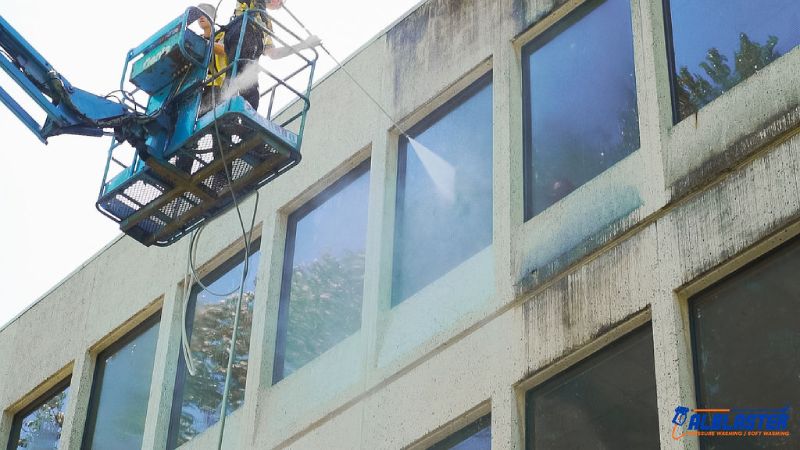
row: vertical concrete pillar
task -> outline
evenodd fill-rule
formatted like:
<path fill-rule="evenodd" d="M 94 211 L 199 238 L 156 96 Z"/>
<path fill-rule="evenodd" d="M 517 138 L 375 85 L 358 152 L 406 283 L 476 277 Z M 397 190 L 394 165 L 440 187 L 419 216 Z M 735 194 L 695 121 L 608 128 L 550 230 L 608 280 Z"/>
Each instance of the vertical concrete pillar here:
<path fill-rule="evenodd" d="M 491 408 L 492 448 L 506 450 L 525 450 L 524 431 L 524 394 L 517 391 L 514 386 L 504 386 L 494 391 L 491 400 Z"/>
<path fill-rule="evenodd" d="M 280 300 L 280 287 L 283 262 L 283 252 L 286 226 L 286 216 L 279 211 L 264 198 L 259 208 L 263 211 L 272 211 L 265 219 L 262 226 L 261 245 L 261 261 L 258 270 L 249 355 L 249 362 L 244 404 L 242 408 L 242 431 L 241 442 L 245 447 L 253 445 L 257 431 L 260 416 L 264 414 L 264 405 L 260 404 L 262 394 L 272 386 L 274 359 L 278 322 L 278 312 Z"/>
<path fill-rule="evenodd" d="M 503 1 L 495 17 L 493 51 L 493 118 L 494 122 L 493 139 L 493 239 L 495 274 L 495 302 L 505 303 L 514 299 L 514 286 L 516 282 L 513 245 L 515 234 L 524 220 L 523 187 L 522 96 L 521 67 L 518 46 L 514 45 L 511 39 L 516 27 L 513 16 L 514 1 Z"/>
<path fill-rule="evenodd" d="M 665 205 L 668 200 L 665 184 L 664 152 L 672 123 L 672 110 L 670 80 L 665 33 L 664 14 L 661 1 L 631 0 L 631 5 L 635 64 L 637 87 L 637 102 L 639 117 L 641 152 L 647 168 L 646 177 L 643 181 L 646 185 L 642 195 L 646 207 L 645 215 L 656 211 Z"/>
<path fill-rule="evenodd" d="M 92 388 L 92 381 L 95 363 L 95 356 L 87 352 L 76 358 L 73 368 L 70 385 L 61 439 L 59 445 L 59 449 L 79 450 L 81 446 Z"/>
<path fill-rule="evenodd" d="M 685 300 L 680 299 L 674 291 L 680 284 L 680 264 L 676 241 L 680 238 L 671 225 L 668 219 L 662 219 L 657 223 L 659 264 L 656 279 L 659 284 L 657 296 L 651 300 L 651 306 L 654 345 L 661 448 L 667 450 L 697 450 L 698 444 L 696 437 L 685 437 L 679 440 L 672 439 L 673 425 L 671 421 L 676 407 L 683 406 L 691 408 L 695 406 L 694 379 L 692 373 L 692 357 Z"/>
<path fill-rule="evenodd" d="M 176 378 L 178 358 L 180 354 L 183 300 L 183 289 L 181 285 L 177 287 L 173 285 L 167 289 L 162 308 L 160 330 L 156 346 L 152 379 L 143 439 L 142 448 L 149 450 L 161 450 L 166 448 L 175 379 Z"/>

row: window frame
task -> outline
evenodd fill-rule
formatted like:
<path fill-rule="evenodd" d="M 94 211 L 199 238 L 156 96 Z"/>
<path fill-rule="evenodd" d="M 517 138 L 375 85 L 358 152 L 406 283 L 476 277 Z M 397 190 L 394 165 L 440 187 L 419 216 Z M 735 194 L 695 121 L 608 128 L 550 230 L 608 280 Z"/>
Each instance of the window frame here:
<path fill-rule="evenodd" d="M 183 352 L 179 352 L 176 371 L 172 393 L 172 398 L 167 429 L 166 449 L 176 449 L 180 447 L 177 442 L 183 403 L 183 395 L 185 391 L 188 373 Z M 251 253 L 247 253 L 248 248 L 242 243 L 239 249 L 201 277 L 200 281 L 207 286 L 223 276 L 242 262 L 260 250 L 262 239 L 261 234 L 250 237 L 249 249 Z M 195 317 L 197 297 L 203 290 L 199 283 L 195 282 L 189 292 L 190 301 L 186 303 L 186 323 L 182 322 L 178 325 L 186 327 L 187 339 L 191 342 Z M 230 415 L 237 409 L 230 409 L 226 412 Z M 205 433 L 210 427 L 197 435 Z"/>
<path fill-rule="evenodd" d="M 87 406 L 85 424 L 80 448 L 83 449 L 91 448 L 92 443 L 97 420 L 97 409 L 99 405 L 99 394 L 104 383 L 105 365 L 100 363 L 106 357 L 114 354 L 147 331 L 153 326 L 161 323 L 162 311 L 160 310 L 154 313 L 107 347 L 98 353 L 95 358 L 95 365 L 90 392 L 89 402 Z M 149 385 L 152 387 L 152 377 Z M 158 354 L 154 354 L 154 364 L 156 355 Z"/>
<path fill-rule="evenodd" d="M 533 204 L 532 199 L 534 194 L 533 171 L 533 153 L 534 149 L 533 132 L 531 125 L 532 99 L 530 81 L 530 68 L 526 61 L 536 50 L 585 17 L 608 0 L 580 0 L 572 3 L 568 3 L 557 8 L 541 19 L 519 35 L 517 44 L 519 61 L 521 68 L 521 84 L 522 106 L 521 123 L 522 127 L 523 179 L 522 199 L 523 205 L 523 223 L 530 221 L 565 198 L 569 197 L 571 193 L 552 204 L 537 214 L 533 214 Z M 625 159 L 642 148 L 641 136 L 642 120 L 642 114 L 639 107 L 639 81 L 636 80 L 634 93 L 636 97 L 635 101 L 637 112 L 636 117 L 639 130 L 639 146 L 624 157 L 582 184 L 575 187 L 574 191 L 593 180 L 620 163 Z M 634 75 L 638 66 L 636 56 L 636 41 L 634 17 L 634 5 L 632 0 L 626 0 L 631 14 L 631 31 L 633 51 L 632 56 Z M 599 3 L 593 7 L 589 4 L 595 1 Z"/>
<path fill-rule="evenodd" d="M 756 268 L 758 264 L 763 263 L 768 259 L 779 254 L 790 251 L 792 246 L 800 246 L 800 234 L 782 242 L 753 258 L 721 277 L 712 281 L 706 286 L 686 296 L 685 304 L 688 323 L 691 368 L 694 394 L 694 400 L 698 408 L 703 407 L 705 401 L 702 397 L 700 365 L 700 354 L 697 350 L 698 343 L 697 339 L 698 335 L 697 331 L 698 323 L 694 313 L 695 302 L 704 300 L 699 298 L 702 294 L 709 293 L 719 289 L 721 285 L 739 275 Z M 701 441 L 699 447 L 703 449 Z M 701 436 L 699 440 L 703 441 Z"/>
<path fill-rule="evenodd" d="M 279 300 L 275 338 L 275 349 L 273 355 L 272 386 L 289 377 L 284 375 L 288 329 L 289 309 L 291 301 L 291 285 L 294 266 L 295 245 L 298 222 L 349 186 L 363 175 L 371 172 L 371 166 L 372 158 L 368 156 L 321 191 L 286 216 L 286 232 L 284 242 L 284 253 L 281 271 Z M 362 293 L 362 312 L 364 298 Z M 359 328 L 364 325 L 361 322 Z"/>
<path fill-rule="evenodd" d="M 403 211 L 398 207 L 404 204 L 407 172 L 407 156 L 410 144 L 408 136 L 415 137 L 433 126 L 455 109 L 462 105 L 486 87 L 490 87 L 494 106 L 494 68 L 490 66 L 488 70 L 478 75 L 452 96 L 443 101 L 430 112 L 426 114 L 415 123 L 397 136 L 396 169 L 394 208 L 394 217 L 392 229 L 391 277 L 393 281 L 389 296 L 389 307 L 393 309 L 426 288 L 430 283 L 421 286 L 418 290 L 406 297 L 400 298 L 395 295 L 394 281 L 396 277 L 398 264 L 396 259 L 399 237 L 399 224 L 403 217 Z M 491 152 L 494 159 L 494 138 L 493 134 L 494 114 L 492 109 L 492 147 Z M 492 166 L 492 195 L 494 195 L 494 171 Z M 493 231 L 489 246 L 494 245 L 494 233 Z M 464 261 L 452 267 L 451 270 L 464 262 Z M 446 273 L 431 282 L 433 282 L 445 275 Z M 494 204 L 494 197 L 491 202 Z"/>
<path fill-rule="evenodd" d="M 665 37 L 665 42 L 670 93 L 670 99 L 672 123 L 673 126 L 682 121 L 679 117 L 677 91 L 676 87 L 677 83 L 673 32 L 671 8 L 670 0 L 662 0 L 663 17 Z"/>
<path fill-rule="evenodd" d="M 48 400 L 71 386 L 71 374 L 58 382 L 41 395 L 37 397 L 26 406 L 15 413 L 12 420 L 11 430 L 8 441 L 7 450 L 17 450 L 17 446 L 13 444 L 19 440 L 22 429 L 22 425 L 21 421 L 27 416 L 35 411 L 43 405 Z M 67 405 L 69 402 L 69 393 L 67 399 Z"/>
<path fill-rule="evenodd" d="M 535 435 L 533 403 L 530 398 L 534 392 L 544 390 L 551 386 L 564 382 L 564 376 L 571 380 L 581 373 L 584 366 L 591 364 L 595 358 L 607 350 L 611 350 L 620 345 L 630 345 L 635 338 L 640 338 L 639 334 L 645 335 L 649 330 L 650 338 L 653 343 L 653 351 L 655 347 L 655 334 L 652 319 L 648 316 L 647 320 L 642 323 L 630 322 L 613 331 L 608 337 L 600 336 L 600 340 L 608 340 L 598 347 L 589 344 L 588 353 L 575 360 L 570 361 L 568 365 L 551 374 L 534 385 L 530 386 L 521 385 L 524 404 L 523 427 L 523 444 L 525 450 L 537 450 L 530 438 Z M 657 401 L 658 387 L 656 368 L 654 364 L 653 370 Z M 655 363 L 655 353 L 653 357 Z"/>
<path fill-rule="evenodd" d="M 488 426 L 491 434 L 491 427 L 492 423 L 491 418 L 491 413 L 486 414 L 481 416 L 428 447 L 427 450 L 446 450 L 451 448 L 456 444 L 460 444 L 476 434 Z"/>

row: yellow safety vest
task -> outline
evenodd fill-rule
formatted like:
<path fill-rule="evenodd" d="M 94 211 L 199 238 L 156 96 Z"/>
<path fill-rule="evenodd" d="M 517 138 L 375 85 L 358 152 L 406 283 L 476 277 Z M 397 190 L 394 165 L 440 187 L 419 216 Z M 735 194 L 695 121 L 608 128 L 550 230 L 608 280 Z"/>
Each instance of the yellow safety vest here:
<path fill-rule="evenodd" d="M 212 53 L 209 68 L 209 75 L 213 75 L 225 69 L 228 65 L 227 55 L 224 53 L 221 55 L 217 55 L 212 48 Z M 222 74 L 211 82 L 209 86 L 222 86 L 226 75 Z M 214 43 L 222 43 L 224 38 L 224 32 L 221 32 L 215 35 Z"/>

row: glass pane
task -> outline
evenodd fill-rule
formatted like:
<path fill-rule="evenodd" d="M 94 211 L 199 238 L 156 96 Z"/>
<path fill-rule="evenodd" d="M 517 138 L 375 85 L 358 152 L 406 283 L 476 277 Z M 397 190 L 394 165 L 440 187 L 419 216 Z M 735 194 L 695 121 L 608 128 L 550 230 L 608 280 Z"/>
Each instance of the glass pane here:
<path fill-rule="evenodd" d="M 800 277 L 800 240 L 796 240 L 741 270 L 690 300 L 693 328 L 698 404 L 702 408 L 751 409 L 792 407 L 789 425 L 790 437 L 751 437 L 738 439 L 727 437 L 701 437 L 701 444 L 704 449 L 755 449 L 800 448 L 800 328 Z"/>
<path fill-rule="evenodd" d="M 649 324 L 614 343 L 527 394 L 527 440 L 529 449 L 565 450 L 570 449 L 659 449 L 660 436 L 658 422 L 652 329 Z"/>
<path fill-rule="evenodd" d="M 685 118 L 800 43 L 800 3 L 796 0 L 669 0 L 669 13 L 671 17 L 672 41 L 674 55 L 675 79 L 673 91 L 675 97 L 677 121 Z"/>
<path fill-rule="evenodd" d="M 593 0 L 581 7 L 523 49 L 523 70 L 527 105 L 525 109 L 526 179 L 526 220 L 540 213 L 638 148 L 640 144 L 633 51 L 630 0 Z"/>
<path fill-rule="evenodd" d="M 360 329 L 363 290 L 369 182 L 369 161 L 365 161 L 337 183 L 289 217 L 274 377 L 274 382 L 278 382 Z"/>
<path fill-rule="evenodd" d="M 409 132 L 415 141 L 410 143 L 404 138 L 400 140 L 392 297 L 393 307 L 491 244 L 492 240 L 492 111 L 493 107 L 491 76 L 486 76 Z"/>
<path fill-rule="evenodd" d="M 151 323 L 143 330 L 137 330 L 138 334 L 120 347 L 116 346 L 100 354 L 98 359 L 87 426 L 86 442 L 82 448 L 99 449 L 137 450 L 141 448 L 150 390 L 155 351 L 159 329 L 159 322 Z"/>
<path fill-rule="evenodd" d="M 215 424 L 219 419 L 228 359 L 228 352 L 232 333 L 236 302 L 244 264 L 243 251 L 227 264 L 204 279 L 207 291 L 196 284 L 192 290 L 187 315 L 189 319 L 190 346 L 196 370 L 196 375 L 189 375 L 183 356 L 180 357 L 170 429 L 169 448 L 175 448 Z M 248 273 L 245 281 L 242 310 L 227 409 L 229 414 L 240 407 L 243 403 L 249 356 L 249 348 L 255 287 L 260 255 L 259 242 L 251 243 Z"/>
<path fill-rule="evenodd" d="M 61 435 L 68 398 L 69 387 L 65 387 L 53 394 L 51 394 L 34 409 L 16 416 L 13 423 L 9 448 L 20 450 L 53 450 L 58 448 Z"/>
<path fill-rule="evenodd" d="M 430 448 L 430 450 L 491 450 L 491 416 L 488 415 L 481 418 L 440 442 Z"/>

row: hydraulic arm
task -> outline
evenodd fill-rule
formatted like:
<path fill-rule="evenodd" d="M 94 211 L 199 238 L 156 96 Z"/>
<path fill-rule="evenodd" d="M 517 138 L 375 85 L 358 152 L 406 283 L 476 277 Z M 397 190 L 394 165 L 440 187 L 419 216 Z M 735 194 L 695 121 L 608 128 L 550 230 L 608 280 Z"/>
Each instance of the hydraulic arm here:
<path fill-rule="evenodd" d="M 203 108 L 201 100 L 207 103 L 210 86 L 218 80 L 242 82 L 239 60 L 244 39 L 240 40 L 225 68 L 209 72 L 214 39 L 207 39 L 189 28 L 202 16 L 210 23 L 212 19 L 198 8 L 191 7 L 127 54 L 117 97 L 102 97 L 74 87 L 60 74 L 4 19 L 0 16 L 0 67 L 47 114 L 44 123 L 39 123 L 0 85 L 0 100 L 45 144 L 49 137 L 64 134 L 92 136 L 113 136 L 96 205 L 99 211 L 119 224 L 122 231 L 145 245 L 168 245 L 205 222 L 222 214 L 237 202 L 300 162 L 300 150 L 317 54 L 313 49 L 296 50 L 299 37 L 271 18 L 267 23 L 255 17 L 268 17 L 266 10 L 248 10 L 236 25 L 241 33 L 256 31 L 291 49 L 292 58 L 285 76 L 280 76 L 257 64 L 257 77 L 268 80 L 265 90 L 259 90 L 264 112 L 257 111 L 232 87 L 225 96 L 217 90 L 211 106 Z M 292 108 L 276 111 L 276 101 Z"/>

